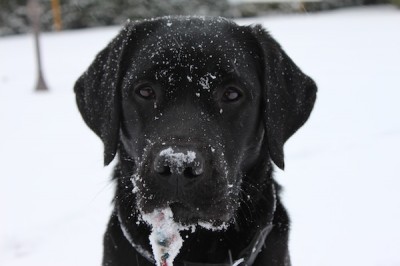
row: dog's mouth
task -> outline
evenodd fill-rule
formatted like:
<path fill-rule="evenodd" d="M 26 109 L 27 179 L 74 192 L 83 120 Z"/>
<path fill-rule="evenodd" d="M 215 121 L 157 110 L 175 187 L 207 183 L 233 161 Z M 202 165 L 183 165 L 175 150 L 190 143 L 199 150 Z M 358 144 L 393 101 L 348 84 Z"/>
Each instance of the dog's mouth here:
<path fill-rule="evenodd" d="M 173 220 L 184 227 L 199 226 L 216 231 L 224 229 L 234 221 L 235 211 L 238 206 L 237 201 L 238 196 L 232 189 L 235 185 L 209 184 L 204 184 L 204 186 L 195 187 L 191 190 L 184 193 L 178 193 L 179 197 L 174 196 L 169 190 L 163 190 L 158 186 L 150 182 L 145 182 L 140 178 L 135 181 L 135 189 L 137 209 L 143 214 L 151 213 L 158 209 L 164 209 L 169 208 L 173 215 Z"/>
<path fill-rule="evenodd" d="M 153 145 L 138 163 L 137 171 L 131 179 L 136 197 L 136 204 L 141 213 L 145 215 L 159 209 L 171 208 L 174 221 L 184 226 L 201 225 L 211 228 L 219 228 L 225 224 L 229 224 L 234 217 L 234 212 L 237 205 L 238 192 L 236 179 L 231 178 L 236 175 L 230 172 L 222 151 L 206 149 L 198 146 L 182 145 Z"/>

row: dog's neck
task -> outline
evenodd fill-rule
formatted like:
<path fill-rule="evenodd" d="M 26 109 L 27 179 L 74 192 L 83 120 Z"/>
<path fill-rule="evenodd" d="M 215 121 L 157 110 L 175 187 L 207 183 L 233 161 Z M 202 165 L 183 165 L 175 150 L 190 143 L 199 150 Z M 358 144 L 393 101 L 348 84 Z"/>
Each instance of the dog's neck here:
<path fill-rule="evenodd" d="M 228 250 L 225 259 L 222 260 L 222 263 L 213 263 L 197 262 L 193 262 L 193 260 L 181 260 L 181 264 L 185 266 L 231 266 L 248 265 L 252 265 L 261 251 L 264 245 L 266 239 L 268 235 L 271 231 L 273 227 L 272 222 L 263 228 L 258 229 L 251 241 L 246 247 L 242 249 L 236 259 L 234 261 L 231 250 Z M 150 251 L 139 244 L 136 243 L 132 238 L 126 228 L 120 223 L 121 229 L 124 235 L 129 242 L 136 251 L 138 253 L 144 258 L 151 263 L 155 265 L 155 261 L 154 257 Z"/>

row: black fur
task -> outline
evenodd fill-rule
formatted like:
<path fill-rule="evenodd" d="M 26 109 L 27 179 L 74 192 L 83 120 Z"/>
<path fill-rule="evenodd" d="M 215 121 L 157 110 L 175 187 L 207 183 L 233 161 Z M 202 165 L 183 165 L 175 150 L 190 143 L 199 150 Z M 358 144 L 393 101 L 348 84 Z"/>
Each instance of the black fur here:
<path fill-rule="evenodd" d="M 142 254 L 152 251 L 148 240 L 150 227 L 141 220 L 141 215 L 162 208 L 170 207 L 177 222 L 187 225 L 205 222 L 217 227 L 226 224 L 231 224 L 226 230 L 212 231 L 199 227 L 194 232 L 182 231 L 184 243 L 173 265 L 184 265 L 188 262 L 203 263 L 229 263 L 229 253 L 233 261 L 239 259 L 259 230 L 272 223 L 273 227 L 253 265 L 290 265 L 288 250 L 289 219 L 279 199 L 279 187 L 272 178 L 273 162 L 283 170 L 284 164 L 283 146 L 287 139 L 306 122 L 313 107 L 317 89 L 315 83 L 298 68 L 277 43 L 261 26 L 239 26 L 228 20 L 219 18 L 166 17 L 142 22 L 129 22 L 111 43 L 101 52 L 75 85 L 78 107 L 86 123 L 103 140 L 105 164 L 109 164 L 118 153 L 118 162 L 113 176 L 117 186 L 114 201 L 115 208 L 105 235 L 103 265 L 153 265 Z M 162 151 L 169 148 L 183 154 L 196 153 L 194 161 L 184 160 L 183 166 L 169 161 Z"/>

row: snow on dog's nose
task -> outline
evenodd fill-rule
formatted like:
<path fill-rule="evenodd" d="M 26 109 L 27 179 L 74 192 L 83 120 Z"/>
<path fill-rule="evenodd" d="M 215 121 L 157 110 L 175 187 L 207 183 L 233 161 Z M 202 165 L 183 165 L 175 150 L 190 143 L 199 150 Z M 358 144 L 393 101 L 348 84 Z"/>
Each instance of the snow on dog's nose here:
<path fill-rule="evenodd" d="M 173 174 L 186 178 L 194 178 L 200 176 L 204 173 L 204 160 L 200 153 L 194 149 L 176 148 L 169 147 L 169 148 L 164 149 L 157 154 L 154 160 L 153 167 L 154 171 L 160 175 L 165 176 L 169 176 Z"/>

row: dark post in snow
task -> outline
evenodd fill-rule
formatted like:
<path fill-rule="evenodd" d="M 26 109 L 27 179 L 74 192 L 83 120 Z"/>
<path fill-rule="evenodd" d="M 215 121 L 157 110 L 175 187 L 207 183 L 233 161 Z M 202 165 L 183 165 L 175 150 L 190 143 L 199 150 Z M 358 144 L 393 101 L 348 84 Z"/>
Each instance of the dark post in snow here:
<path fill-rule="evenodd" d="M 35 47 L 36 59 L 37 63 L 38 77 L 36 86 L 35 90 L 38 91 L 48 91 L 48 88 L 44 80 L 43 76 L 41 60 L 40 47 L 39 37 L 40 29 L 40 19 L 41 9 L 40 5 L 37 0 L 28 0 L 28 14 L 30 18 L 33 30 L 34 35 Z"/>

